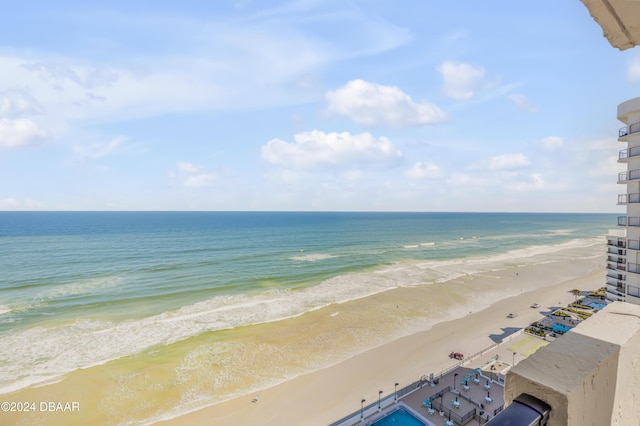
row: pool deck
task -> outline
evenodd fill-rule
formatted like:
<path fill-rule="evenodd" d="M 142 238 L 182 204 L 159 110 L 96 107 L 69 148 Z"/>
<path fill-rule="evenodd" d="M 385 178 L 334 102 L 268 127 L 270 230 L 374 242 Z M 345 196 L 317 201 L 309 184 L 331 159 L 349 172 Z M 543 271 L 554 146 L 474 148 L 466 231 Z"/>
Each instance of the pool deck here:
<path fill-rule="evenodd" d="M 494 417 L 504 405 L 504 386 L 496 380 L 491 381 L 492 376 L 497 380 L 497 374 L 491 374 L 490 370 L 482 369 L 478 375 L 478 380 L 474 383 L 478 366 L 474 368 L 470 367 L 460 367 L 443 376 L 436 384 L 426 384 L 400 400 L 423 417 L 422 421 L 427 420 L 429 425 L 444 426 L 450 415 L 455 424 L 460 424 L 460 418 L 473 412 L 482 413 L 483 418 Z M 426 398 L 432 398 L 431 404 L 435 411 L 432 415 L 428 415 L 428 408 L 423 404 Z M 471 374 L 467 390 L 461 382 L 468 373 Z M 488 402 L 484 399 L 489 396 L 494 401 Z M 459 406 L 454 406 L 455 402 L 459 402 Z M 452 384 L 456 381 L 455 390 Z"/>
<path fill-rule="evenodd" d="M 464 361 L 456 361 L 452 359 L 451 368 L 432 384 L 423 376 L 424 381 L 413 391 L 395 401 L 387 399 L 377 414 L 368 413 L 358 424 L 370 425 L 402 404 L 428 426 L 446 426 L 472 423 L 471 417 L 474 411 L 482 417 L 481 424 L 496 416 L 504 407 L 504 377 L 513 366 L 560 336 L 550 335 L 545 339 L 526 333 L 523 328 L 506 336 L 496 345 Z M 539 322 L 573 327 L 581 321 L 573 318 L 554 317 L 546 314 Z M 424 402 L 428 397 L 434 410 L 430 413 Z M 461 382 L 468 376 L 468 390 Z M 595 307 L 594 312 L 600 310 Z"/>
<path fill-rule="evenodd" d="M 426 381 L 421 387 L 403 397 L 399 398 L 399 402 L 409 407 L 413 414 L 418 414 L 421 420 L 429 426 L 446 426 L 450 415 L 454 425 L 462 424 L 461 418 L 470 413 L 475 409 L 478 414 L 482 411 L 483 424 L 487 421 L 487 417 L 492 418 L 504 407 L 504 391 L 503 382 L 506 372 L 511 369 L 513 362 L 517 363 L 531 354 L 541 347 L 549 343 L 543 339 L 530 335 L 520 330 L 508 337 L 500 344 L 471 360 L 462 362 L 463 365 L 449 371 L 440 378 L 437 384 Z M 423 405 L 426 398 L 433 398 L 431 403 L 436 412 L 430 415 L 427 407 Z M 394 409 L 396 405 L 392 400 L 382 411 L 381 415 Z M 380 416 L 375 416 L 365 420 L 364 424 L 371 424 Z M 462 382 L 469 373 L 468 389 L 466 391 Z M 456 398 L 460 405 L 456 408 L 453 403 Z M 490 403 L 484 399 L 488 396 L 494 400 Z M 473 382 L 477 371 L 478 383 Z M 461 362 L 452 362 L 452 367 Z M 490 389 L 486 390 L 485 385 L 490 385 Z M 455 381 L 456 392 L 453 391 Z M 443 412 L 441 417 L 440 413 L 441 407 Z M 469 419 L 468 423 L 475 424 Z"/>

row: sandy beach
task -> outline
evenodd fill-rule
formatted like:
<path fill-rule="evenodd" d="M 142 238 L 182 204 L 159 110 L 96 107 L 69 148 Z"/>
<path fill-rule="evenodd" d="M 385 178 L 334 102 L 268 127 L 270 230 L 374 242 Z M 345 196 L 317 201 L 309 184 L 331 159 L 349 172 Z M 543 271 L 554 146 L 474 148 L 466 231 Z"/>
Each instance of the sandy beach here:
<path fill-rule="evenodd" d="M 402 387 L 430 373 L 437 374 L 455 364 L 447 356 L 453 350 L 468 354 L 477 352 L 501 340 L 517 330 L 540 318 L 555 307 L 563 306 L 573 301 L 572 289 L 594 290 L 602 286 L 604 273 L 602 256 L 597 256 L 569 262 L 558 261 L 532 265 L 524 265 L 495 272 L 468 276 L 445 284 L 448 291 L 439 294 L 436 287 L 427 293 L 422 288 L 401 288 L 374 296 L 376 310 L 386 305 L 396 309 L 414 309 L 416 304 L 427 306 L 438 304 L 449 308 L 442 312 L 443 319 L 433 318 L 417 325 L 425 328 L 419 332 L 409 327 L 406 335 L 355 355 L 335 365 L 289 379 L 280 384 L 171 419 L 154 424 L 166 426 L 182 426 L 198 424 L 253 425 L 326 425 L 360 409 L 360 402 L 363 397 L 369 403 L 377 400 L 379 389 L 386 395 L 392 393 L 396 382 Z M 351 304 L 362 307 L 362 302 L 355 301 L 336 307 L 331 307 L 313 313 L 312 320 L 321 322 L 331 314 L 348 312 Z M 364 309 L 366 321 L 376 323 L 375 309 Z M 507 318 L 509 312 L 520 313 L 517 318 Z M 531 309 L 531 303 L 539 303 L 541 308 Z M 450 298 L 459 298 L 455 304 Z"/>

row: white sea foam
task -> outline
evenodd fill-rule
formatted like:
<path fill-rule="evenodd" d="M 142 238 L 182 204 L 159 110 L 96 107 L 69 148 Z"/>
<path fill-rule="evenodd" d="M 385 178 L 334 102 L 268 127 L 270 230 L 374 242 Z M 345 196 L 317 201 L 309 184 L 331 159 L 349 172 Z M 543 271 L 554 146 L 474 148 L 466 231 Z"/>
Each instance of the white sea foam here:
<path fill-rule="evenodd" d="M 44 301 L 58 299 L 71 296 L 75 296 L 95 293 L 105 289 L 113 288 L 121 284 L 123 280 L 121 277 L 112 276 L 108 277 L 91 279 L 79 282 L 60 285 L 44 291 L 38 294 L 34 298 L 35 301 Z"/>
<path fill-rule="evenodd" d="M 8 308 L 10 307 L 4 305 L 0 305 L 0 315 L 2 315 L 7 314 L 11 312 L 11 308 Z"/>
<path fill-rule="evenodd" d="M 422 247 L 433 247 L 436 245 L 435 242 L 424 242 L 426 243 L 412 244 L 408 245 L 404 245 L 403 248 L 408 249 L 414 249 Z"/>
<path fill-rule="evenodd" d="M 555 236 L 564 235 L 569 235 L 573 234 L 576 230 L 577 229 L 558 229 L 556 230 L 547 230 L 548 233 Z"/>
<path fill-rule="evenodd" d="M 317 285 L 293 291 L 275 290 L 253 295 L 233 295 L 219 296 L 174 310 L 145 318 L 117 323 L 102 320 L 77 320 L 69 324 L 46 327 L 40 326 L 0 336 L 0 394 L 49 380 L 79 368 L 84 368 L 143 351 L 155 345 L 173 343 L 205 332 L 268 322 L 296 316 L 332 304 L 357 299 L 398 287 L 413 286 L 445 281 L 469 274 L 486 272 L 511 266 L 547 262 L 556 259 L 568 260 L 582 256 L 591 257 L 603 243 L 603 238 L 575 240 L 555 245 L 533 246 L 495 255 L 434 261 L 401 262 L 370 272 L 354 273 L 336 276 Z"/>
<path fill-rule="evenodd" d="M 313 262 L 328 259 L 337 257 L 338 256 L 327 254 L 307 254 L 309 255 L 295 256 L 294 256 L 290 258 L 291 260 L 300 261 L 306 261 Z"/>

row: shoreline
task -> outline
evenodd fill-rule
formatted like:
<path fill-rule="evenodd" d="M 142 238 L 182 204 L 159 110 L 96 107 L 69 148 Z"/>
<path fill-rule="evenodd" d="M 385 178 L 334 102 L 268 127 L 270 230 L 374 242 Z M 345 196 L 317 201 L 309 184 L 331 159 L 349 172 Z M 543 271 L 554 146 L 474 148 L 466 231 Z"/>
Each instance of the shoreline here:
<path fill-rule="evenodd" d="M 573 300 L 572 288 L 595 289 L 603 285 L 604 257 L 593 253 L 600 247 L 590 246 L 532 258 L 525 262 L 505 263 L 444 282 L 416 285 L 422 275 L 420 268 L 405 277 L 407 285 L 359 299 L 330 305 L 286 320 L 218 332 L 204 333 L 174 344 L 158 346 L 146 352 L 68 374 L 61 381 L 4 395 L 6 401 L 46 401 L 54 394 L 59 400 L 79 402 L 82 411 L 74 413 L 6 413 L 2 420 L 8 425 L 42 424 L 55 425 L 177 425 L 206 424 L 251 425 L 257 423 L 278 426 L 291 424 L 326 425 L 360 409 L 360 400 L 377 401 L 379 389 L 389 395 L 397 381 L 401 388 L 430 373 L 436 375 L 455 364 L 448 356 L 451 351 L 473 354 L 490 346 L 519 328 L 541 318 L 541 310 L 528 307 L 535 302 L 548 310 L 566 305 Z M 517 309 L 519 318 L 508 319 L 506 315 Z M 251 402 L 258 395 L 258 403 Z"/>
<path fill-rule="evenodd" d="M 385 395 L 393 391 L 396 382 L 400 388 L 430 373 L 438 374 L 456 363 L 447 357 L 452 350 L 469 354 L 482 350 L 542 317 L 542 313 L 567 304 L 573 301 L 572 289 L 594 290 L 602 286 L 604 270 L 601 255 L 593 258 L 569 262 L 561 260 L 547 264 L 516 266 L 512 269 L 468 276 L 447 283 L 452 291 L 447 297 L 462 297 L 461 289 L 482 288 L 479 292 L 471 293 L 470 300 L 454 306 L 443 314 L 445 319 L 430 318 L 408 329 L 404 335 L 358 353 L 333 365 L 288 379 L 279 384 L 168 419 L 145 423 L 160 426 L 184 426 L 192 424 L 219 423 L 233 426 L 259 424 L 268 425 L 299 424 L 314 425 L 326 425 L 358 410 L 362 397 L 369 402 L 378 399 L 378 390 L 383 390 Z M 381 300 L 408 301 L 420 293 L 420 289 L 400 288 L 371 298 Z M 487 297 L 507 290 L 512 293 L 492 303 L 486 301 Z M 507 318 L 506 314 L 513 311 L 519 312 L 518 318 Z M 549 284 L 541 283 L 545 275 L 553 276 Z M 541 304 L 541 309 L 529 308 L 533 302 Z M 507 285 L 507 280 L 518 280 L 516 286 Z M 331 306 L 318 315 L 332 311 Z M 474 296 L 479 302 L 474 310 Z M 346 308 L 338 304 L 339 313 Z"/>

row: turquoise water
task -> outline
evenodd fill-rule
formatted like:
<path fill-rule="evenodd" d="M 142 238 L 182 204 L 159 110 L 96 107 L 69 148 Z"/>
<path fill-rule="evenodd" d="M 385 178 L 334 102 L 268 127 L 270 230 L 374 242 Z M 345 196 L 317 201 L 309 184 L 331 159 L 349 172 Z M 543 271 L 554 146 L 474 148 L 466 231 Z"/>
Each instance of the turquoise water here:
<path fill-rule="evenodd" d="M 555 331 L 553 332 L 561 333 L 565 333 L 572 329 L 571 328 L 571 327 L 559 324 L 554 324 L 550 327 Z"/>
<path fill-rule="evenodd" d="M 606 305 L 607 304 L 596 302 L 592 302 L 587 305 L 590 306 L 596 309 L 603 309 Z"/>
<path fill-rule="evenodd" d="M 424 426 L 425 424 L 410 413 L 400 407 L 399 409 L 386 416 L 379 420 L 373 423 L 374 426 Z"/>
<path fill-rule="evenodd" d="M 552 253 L 564 247 L 584 248 L 602 244 L 602 236 L 616 223 L 617 215 L 591 214 L 408 213 L 152 212 L 0 212 L 0 393 L 21 388 L 82 368 L 137 354 L 156 346 L 177 342 L 212 331 L 233 329 L 292 317 L 332 304 L 367 296 L 401 286 L 417 286 L 444 281 L 470 273 L 524 263 L 534 255 Z"/>

